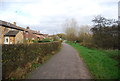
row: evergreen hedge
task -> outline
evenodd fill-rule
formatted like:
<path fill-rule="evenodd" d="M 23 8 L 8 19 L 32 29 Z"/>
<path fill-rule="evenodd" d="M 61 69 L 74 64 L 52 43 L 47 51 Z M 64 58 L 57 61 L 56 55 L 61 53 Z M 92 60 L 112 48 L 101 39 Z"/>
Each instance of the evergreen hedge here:
<path fill-rule="evenodd" d="M 41 43 L 37 44 L 16 44 L 6 45 L 2 45 L 2 73 L 3 79 L 7 79 L 13 77 L 14 77 L 14 75 L 16 79 L 16 76 L 17 78 L 21 77 L 21 75 L 22 75 L 26 72 L 22 72 L 24 73 L 17 77 L 15 74 L 16 71 L 16 75 L 17 74 L 16 70 L 18 70 L 18 68 L 23 69 L 23 71 L 27 71 L 31 68 L 31 64 L 35 62 L 38 63 L 42 63 L 42 59 L 47 55 L 50 54 L 55 51 L 59 49 L 61 45 L 61 42 L 56 41 L 54 42 Z"/>

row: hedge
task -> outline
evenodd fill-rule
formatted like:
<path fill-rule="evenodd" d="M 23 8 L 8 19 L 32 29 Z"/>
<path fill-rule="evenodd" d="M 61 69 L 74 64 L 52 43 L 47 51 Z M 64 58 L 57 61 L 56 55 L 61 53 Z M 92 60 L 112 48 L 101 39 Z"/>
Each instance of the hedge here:
<path fill-rule="evenodd" d="M 2 73 L 3 79 L 15 78 L 19 78 L 23 75 L 29 70 L 30 70 L 32 63 L 42 63 L 43 58 L 47 55 L 50 54 L 55 51 L 59 49 L 61 45 L 61 42 L 56 41 L 54 42 L 43 43 L 37 44 L 18 44 L 6 45 L 2 45 Z"/>

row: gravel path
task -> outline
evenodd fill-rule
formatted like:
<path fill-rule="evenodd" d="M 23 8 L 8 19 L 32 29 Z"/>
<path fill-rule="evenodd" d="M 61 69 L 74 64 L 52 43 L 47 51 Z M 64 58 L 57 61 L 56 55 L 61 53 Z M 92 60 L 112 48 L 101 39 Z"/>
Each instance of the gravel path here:
<path fill-rule="evenodd" d="M 80 58 L 78 53 L 74 48 L 69 45 L 65 43 L 63 43 L 62 48 L 59 53 L 58 53 L 55 55 L 42 66 L 37 68 L 37 69 L 30 74 L 29 73 L 30 77 L 29 79 L 91 79 L 90 73 L 89 72 L 87 68 L 86 67 L 86 66 L 82 60 L 82 58 Z"/>

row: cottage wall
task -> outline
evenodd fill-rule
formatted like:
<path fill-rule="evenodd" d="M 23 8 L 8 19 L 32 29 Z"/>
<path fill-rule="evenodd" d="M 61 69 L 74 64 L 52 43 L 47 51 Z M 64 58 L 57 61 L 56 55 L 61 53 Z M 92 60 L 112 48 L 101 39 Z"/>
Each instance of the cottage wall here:
<path fill-rule="evenodd" d="M 9 44 L 15 44 L 15 37 L 9 37 Z"/>
<path fill-rule="evenodd" d="M 4 44 L 4 35 L 10 30 L 12 29 L 8 28 L 5 28 L 7 27 L 0 26 L 0 44 Z"/>
<path fill-rule="evenodd" d="M 23 31 L 18 31 L 20 32 L 16 35 L 15 40 L 15 44 L 19 43 L 23 43 L 24 38 L 23 33 Z"/>

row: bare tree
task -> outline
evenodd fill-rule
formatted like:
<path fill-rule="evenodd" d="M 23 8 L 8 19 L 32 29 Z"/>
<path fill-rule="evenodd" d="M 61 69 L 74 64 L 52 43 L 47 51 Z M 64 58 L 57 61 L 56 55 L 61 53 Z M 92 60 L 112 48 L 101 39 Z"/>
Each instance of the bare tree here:
<path fill-rule="evenodd" d="M 63 31 L 65 31 L 67 40 L 71 41 L 75 41 L 76 39 L 77 33 L 77 29 L 78 25 L 75 19 L 69 19 L 71 20 L 66 20 L 66 21 L 63 26 L 65 30 Z"/>
<path fill-rule="evenodd" d="M 78 33 L 78 38 L 79 42 L 88 42 L 88 44 L 91 40 L 92 35 L 90 31 L 90 26 L 86 25 L 82 25 L 84 26 L 80 26 L 80 29 Z"/>
<path fill-rule="evenodd" d="M 90 30 L 90 26 L 86 25 L 81 25 L 83 26 L 80 26 L 79 34 L 84 33 L 90 34 L 91 33 Z"/>

